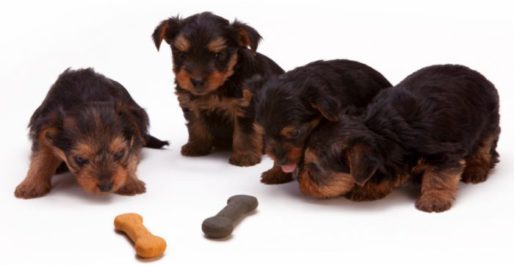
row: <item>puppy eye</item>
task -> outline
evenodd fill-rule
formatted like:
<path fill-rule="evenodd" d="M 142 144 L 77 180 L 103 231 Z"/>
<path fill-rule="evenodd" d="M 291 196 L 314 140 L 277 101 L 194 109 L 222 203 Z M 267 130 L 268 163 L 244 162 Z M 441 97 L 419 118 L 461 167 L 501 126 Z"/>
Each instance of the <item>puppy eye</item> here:
<path fill-rule="evenodd" d="M 215 53 L 214 54 L 215 59 L 221 61 L 225 60 L 227 54 L 225 50 Z"/>
<path fill-rule="evenodd" d="M 290 133 L 290 137 L 295 138 L 299 136 L 301 132 L 299 129 L 297 129 L 295 130 Z"/>
<path fill-rule="evenodd" d="M 114 160 L 118 161 L 122 159 L 124 157 L 125 153 L 124 151 L 120 151 L 115 153 L 114 154 L 113 156 Z"/>
<path fill-rule="evenodd" d="M 181 60 L 185 59 L 186 55 L 186 53 L 178 50 L 175 50 L 175 56 L 176 58 Z"/>
<path fill-rule="evenodd" d="M 86 158 L 79 156 L 75 156 L 74 159 L 75 163 L 80 167 L 81 167 L 88 163 L 89 162 Z"/>

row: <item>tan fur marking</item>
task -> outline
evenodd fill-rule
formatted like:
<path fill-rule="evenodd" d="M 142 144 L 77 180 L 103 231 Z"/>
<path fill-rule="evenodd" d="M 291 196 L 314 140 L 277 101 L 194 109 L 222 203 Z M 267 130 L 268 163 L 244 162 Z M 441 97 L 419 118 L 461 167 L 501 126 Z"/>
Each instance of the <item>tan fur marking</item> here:
<path fill-rule="evenodd" d="M 109 145 L 109 151 L 115 153 L 123 150 L 128 147 L 126 140 L 122 137 L 120 137 L 118 136 L 111 141 Z"/>
<path fill-rule="evenodd" d="M 51 178 L 62 161 L 52 151 L 52 149 L 42 142 L 41 145 L 37 151 L 33 152 L 28 172 L 25 179 L 17 186 L 15 193 L 16 197 L 23 198 L 32 198 L 42 196 L 49 192 L 51 188 Z"/>
<path fill-rule="evenodd" d="M 340 196 L 346 193 L 351 190 L 354 186 L 354 181 L 352 176 L 348 173 L 340 173 L 328 172 L 324 174 L 325 178 L 323 184 L 319 184 L 313 181 L 308 170 L 304 167 L 299 176 L 300 190 L 305 194 L 313 197 L 322 198 L 328 198 Z M 319 165 L 319 159 L 315 152 L 308 148 L 306 148 L 304 160 L 305 164 L 312 163 Z"/>
<path fill-rule="evenodd" d="M 210 42 L 207 46 L 207 47 L 210 51 L 215 53 L 219 52 L 223 50 L 227 47 L 226 44 L 226 40 L 223 38 L 220 37 Z"/>
<path fill-rule="evenodd" d="M 233 75 L 234 71 L 234 68 L 237 62 L 238 58 L 238 57 L 237 53 L 234 53 L 231 57 L 228 63 L 227 70 L 223 72 L 219 71 L 215 71 L 208 76 L 207 81 L 206 87 L 206 91 L 211 92 L 219 88 L 229 77 Z"/>
<path fill-rule="evenodd" d="M 464 162 L 462 161 L 459 167 L 452 169 L 437 170 L 433 167 L 428 167 L 424 173 L 422 178 L 421 191 L 421 195 L 416 202 L 416 207 L 421 210 L 428 212 L 439 212 L 444 211 L 450 208 L 457 195 L 458 186 L 464 166 Z"/>
<path fill-rule="evenodd" d="M 466 158 L 466 167 L 462 175 L 462 181 L 466 183 L 472 183 L 474 184 L 486 181 L 490 171 L 494 165 L 492 154 L 492 148 L 494 144 L 498 139 L 499 129 L 498 131 L 483 139 L 479 145 L 475 152 Z"/>
<path fill-rule="evenodd" d="M 180 51 L 183 52 L 187 52 L 190 48 L 190 44 L 189 40 L 188 40 L 182 35 L 180 35 L 176 37 L 174 41 L 174 47 Z"/>
<path fill-rule="evenodd" d="M 313 182 L 309 175 L 308 171 L 304 170 L 300 174 L 299 182 L 300 184 L 300 190 L 306 195 L 318 198 L 328 198 L 341 196 L 349 191 L 354 187 L 354 183 L 353 179 L 350 174 L 340 173 L 332 173 L 331 176 L 330 181 L 322 185 Z"/>

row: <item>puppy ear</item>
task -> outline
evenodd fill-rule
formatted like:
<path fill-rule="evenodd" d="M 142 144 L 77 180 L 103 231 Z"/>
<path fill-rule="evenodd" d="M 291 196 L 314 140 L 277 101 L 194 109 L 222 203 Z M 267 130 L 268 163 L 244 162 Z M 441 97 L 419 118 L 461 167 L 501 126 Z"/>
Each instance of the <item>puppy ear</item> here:
<path fill-rule="evenodd" d="M 153 41 L 158 51 L 160 47 L 160 45 L 163 39 L 170 45 L 172 41 L 175 37 L 178 32 L 179 27 L 180 23 L 180 19 L 177 17 L 173 17 L 166 20 L 162 21 L 155 29 L 152 35 Z"/>
<path fill-rule="evenodd" d="M 53 144 L 58 134 L 62 129 L 64 114 L 62 107 L 59 107 L 57 110 L 50 113 L 43 113 L 41 109 L 38 108 L 31 118 L 29 125 L 31 129 L 31 137 L 35 139 L 40 139 L 38 141 L 54 145 Z"/>
<path fill-rule="evenodd" d="M 366 144 L 358 143 L 353 146 L 349 151 L 347 155 L 350 169 L 350 173 L 358 185 L 362 186 L 370 179 L 380 166 L 380 160 L 376 153 L 370 146 Z"/>
<path fill-rule="evenodd" d="M 331 96 L 326 95 L 322 96 L 318 95 L 317 96 L 311 99 L 310 101 L 310 105 L 315 109 L 319 111 L 323 117 L 332 122 L 339 121 L 340 112 L 341 110 L 339 102 L 334 98 Z"/>
<path fill-rule="evenodd" d="M 115 107 L 117 112 L 121 119 L 123 124 L 123 133 L 126 139 L 130 141 L 130 146 L 133 146 L 134 144 L 141 145 L 144 143 L 145 137 L 147 133 L 149 123 L 149 119 L 147 113 L 142 108 L 122 103 L 117 103 Z"/>
<path fill-rule="evenodd" d="M 258 45 L 262 37 L 260 35 L 255 29 L 247 25 L 236 20 L 231 25 L 235 32 L 237 40 L 240 46 L 245 47 L 245 48 L 250 47 L 251 51 L 254 53 L 256 52 Z"/>

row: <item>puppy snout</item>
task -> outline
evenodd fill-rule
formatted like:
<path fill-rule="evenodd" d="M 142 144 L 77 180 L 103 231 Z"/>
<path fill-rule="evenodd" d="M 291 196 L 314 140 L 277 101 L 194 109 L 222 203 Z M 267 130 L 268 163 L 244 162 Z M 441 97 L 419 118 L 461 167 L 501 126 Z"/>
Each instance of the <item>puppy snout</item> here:
<path fill-rule="evenodd" d="M 203 78 L 191 78 L 191 80 L 190 80 L 192 85 L 196 88 L 200 87 L 204 87 L 203 86 L 205 82 L 205 79 Z"/>
<path fill-rule="evenodd" d="M 97 185 L 98 189 L 102 192 L 108 192 L 112 189 L 113 185 L 113 183 L 111 182 L 105 182 L 101 183 Z"/>

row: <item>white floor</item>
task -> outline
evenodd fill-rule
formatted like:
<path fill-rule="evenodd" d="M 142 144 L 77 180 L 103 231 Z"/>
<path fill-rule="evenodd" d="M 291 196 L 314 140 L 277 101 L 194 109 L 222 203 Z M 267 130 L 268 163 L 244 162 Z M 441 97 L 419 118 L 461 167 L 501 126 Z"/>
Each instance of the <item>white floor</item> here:
<path fill-rule="evenodd" d="M 143 215 L 148 229 L 167 240 L 168 246 L 165 256 L 151 263 L 157 265 L 280 265 L 332 265 L 336 264 L 369 265 L 433 265 L 455 263 L 462 265 L 513 265 L 514 231 L 514 181 L 512 177 L 514 157 L 514 109 L 513 105 L 514 17 L 507 1 L 426 1 L 358 1 L 323 2 L 319 1 L 262 2 L 238 1 L 146 1 L 135 4 L 120 0 L 72 2 L 38 1 L 0 4 L 0 117 L 2 126 L 0 141 L 0 265 L 132 265 L 144 263 L 136 258 L 131 244 L 125 237 L 112 231 L 114 216 L 126 212 L 137 212 Z M 423 66 L 438 63 L 461 63 L 480 71 L 496 84 L 501 95 L 502 133 L 499 145 L 501 161 L 486 183 L 475 185 L 462 185 L 457 201 L 451 210 L 441 214 L 427 214 L 414 209 L 414 193 L 405 188 L 378 202 L 356 203 L 343 199 L 320 201 L 301 196 L 296 183 L 274 186 L 261 185 L 259 175 L 273 164 L 267 157 L 259 166 L 239 168 L 228 164 L 228 154 L 216 154 L 201 158 L 184 158 L 178 152 L 187 139 L 183 118 L 174 95 L 169 48 L 165 46 L 157 53 L 149 36 L 157 23 L 169 16 L 179 14 L 187 16 L 207 9 L 232 20 L 237 18 L 255 27 L 265 37 L 259 49 L 287 69 L 318 59 L 348 58 L 365 62 L 380 71 L 394 83 Z M 60 72 L 70 66 L 76 68 L 90 66 L 125 85 L 135 99 L 150 112 L 153 135 L 172 141 L 166 150 L 144 150 L 138 174 L 147 183 L 147 194 L 133 197 L 113 196 L 95 197 L 84 193 L 70 176 L 55 177 L 54 188 L 48 196 L 32 200 L 15 199 L 13 192 L 26 173 L 30 148 L 26 127 L 30 116 Z M 256 196 L 260 203 L 257 211 L 242 221 L 228 241 L 214 241 L 204 238 L 200 227 L 203 220 L 220 210 L 229 196 L 242 193 Z"/>

